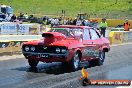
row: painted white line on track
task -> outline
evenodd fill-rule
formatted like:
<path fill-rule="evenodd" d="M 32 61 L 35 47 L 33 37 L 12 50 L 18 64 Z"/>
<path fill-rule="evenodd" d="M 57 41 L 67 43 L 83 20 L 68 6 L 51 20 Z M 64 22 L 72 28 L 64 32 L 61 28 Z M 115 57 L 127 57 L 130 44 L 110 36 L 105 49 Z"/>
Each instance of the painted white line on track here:
<path fill-rule="evenodd" d="M 24 58 L 24 56 L 22 55 L 13 55 L 11 56 L 2 56 L 0 57 L 0 61 L 10 60 L 13 59 Z"/>
<path fill-rule="evenodd" d="M 125 45 L 132 44 L 132 42 L 128 43 L 118 44 L 109 45 L 112 46 L 118 46 Z"/>
<path fill-rule="evenodd" d="M 129 86 L 119 86 L 115 88 L 132 88 L 132 82 L 131 80 L 131 85 Z"/>

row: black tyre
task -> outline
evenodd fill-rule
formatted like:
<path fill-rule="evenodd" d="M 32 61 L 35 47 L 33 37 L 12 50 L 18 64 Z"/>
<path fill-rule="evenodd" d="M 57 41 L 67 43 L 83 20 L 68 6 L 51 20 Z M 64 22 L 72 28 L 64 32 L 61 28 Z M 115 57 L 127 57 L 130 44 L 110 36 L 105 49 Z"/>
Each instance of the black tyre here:
<path fill-rule="evenodd" d="M 31 67 L 31 68 L 35 68 L 39 62 L 40 61 L 34 60 L 32 60 L 28 59 L 28 62 Z"/>
<path fill-rule="evenodd" d="M 80 58 L 78 53 L 76 53 L 72 58 L 70 61 L 71 62 L 63 62 L 62 65 L 63 69 L 71 71 L 75 71 L 79 69 Z"/>
<path fill-rule="evenodd" d="M 69 65 L 73 71 L 75 71 L 79 69 L 80 58 L 78 53 L 76 53 L 71 60 L 70 65 Z"/>
<path fill-rule="evenodd" d="M 97 65 L 103 65 L 103 63 L 105 59 L 105 52 L 101 51 L 103 52 L 99 52 L 99 57 L 97 61 Z"/>
<path fill-rule="evenodd" d="M 90 63 L 89 67 L 91 67 L 103 65 L 103 63 L 105 59 L 105 52 L 101 51 L 103 52 L 99 52 L 99 56 L 98 59 L 90 61 Z"/>

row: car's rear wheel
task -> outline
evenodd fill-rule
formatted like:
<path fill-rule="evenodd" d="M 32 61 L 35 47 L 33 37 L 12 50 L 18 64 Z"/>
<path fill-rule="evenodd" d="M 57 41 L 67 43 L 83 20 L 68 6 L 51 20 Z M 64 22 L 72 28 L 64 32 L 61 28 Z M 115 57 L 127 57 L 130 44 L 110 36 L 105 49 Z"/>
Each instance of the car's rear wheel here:
<path fill-rule="evenodd" d="M 36 60 L 32 60 L 28 59 L 28 62 L 32 69 L 33 68 L 34 68 L 38 65 L 39 61 Z"/>
<path fill-rule="evenodd" d="M 99 52 L 99 57 L 97 61 L 97 65 L 103 65 L 103 63 L 105 59 L 105 53 L 106 52 L 103 51 Z"/>
<path fill-rule="evenodd" d="M 105 59 L 105 52 L 104 51 L 100 51 L 99 53 L 99 57 L 95 60 L 91 60 L 90 63 L 89 67 L 90 65 L 90 67 L 103 65 L 103 63 Z"/>

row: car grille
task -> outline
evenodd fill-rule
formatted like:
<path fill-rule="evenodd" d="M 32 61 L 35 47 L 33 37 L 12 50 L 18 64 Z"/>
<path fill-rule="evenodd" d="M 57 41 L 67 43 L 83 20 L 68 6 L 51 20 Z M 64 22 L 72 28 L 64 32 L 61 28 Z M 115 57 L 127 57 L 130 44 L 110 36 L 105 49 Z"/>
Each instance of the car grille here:
<path fill-rule="evenodd" d="M 36 52 L 41 53 L 55 53 L 55 51 L 56 47 L 52 47 L 42 46 L 36 46 L 35 49 L 36 47 Z"/>
<path fill-rule="evenodd" d="M 45 46 L 39 45 L 38 47 L 37 45 L 33 47 L 35 47 L 35 49 L 34 53 L 55 53 L 53 54 L 57 53 L 56 50 L 56 48 L 60 48 L 61 49 L 66 47 L 58 46 Z M 25 50 L 23 49 L 27 46 L 30 48 L 30 50 L 27 52 L 34 52 L 32 51 L 31 50 L 32 45 L 31 47 L 31 45 L 24 45 L 22 48 L 24 52 Z M 61 53 L 62 52 L 58 53 L 61 54 Z"/>

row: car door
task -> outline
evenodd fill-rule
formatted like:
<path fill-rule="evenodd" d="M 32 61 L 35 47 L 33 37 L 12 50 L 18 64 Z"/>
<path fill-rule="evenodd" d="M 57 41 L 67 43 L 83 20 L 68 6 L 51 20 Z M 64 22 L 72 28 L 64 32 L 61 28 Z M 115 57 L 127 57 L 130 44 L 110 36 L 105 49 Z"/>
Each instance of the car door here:
<path fill-rule="evenodd" d="M 92 46 L 92 42 L 90 32 L 91 31 L 87 28 L 86 27 L 83 31 L 83 43 L 82 41 L 83 45 L 82 56 L 82 61 L 86 61 L 89 60 Z"/>
<path fill-rule="evenodd" d="M 91 28 L 87 29 L 85 29 L 83 35 L 83 46 L 84 44 L 83 56 L 84 60 L 90 60 L 91 58 L 95 58 L 99 56 L 99 52 L 103 43 L 101 39 L 100 38 L 99 34 L 97 34 L 97 31 Z"/>
<path fill-rule="evenodd" d="M 93 49 L 93 53 L 95 58 L 99 56 L 99 53 L 102 49 L 103 44 L 102 37 L 98 34 L 97 30 L 96 30 L 92 28 L 88 30 L 90 30 L 91 39 L 93 46 L 94 44 Z"/>

